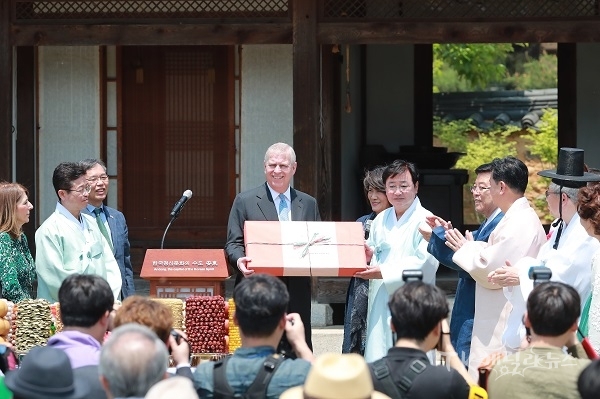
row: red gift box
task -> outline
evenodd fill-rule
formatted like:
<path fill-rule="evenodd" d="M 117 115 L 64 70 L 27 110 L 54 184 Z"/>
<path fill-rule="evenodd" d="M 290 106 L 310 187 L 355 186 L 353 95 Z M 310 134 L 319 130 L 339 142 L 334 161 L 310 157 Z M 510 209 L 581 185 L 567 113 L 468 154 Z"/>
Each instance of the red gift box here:
<path fill-rule="evenodd" d="M 265 273 L 278 276 L 328 276 L 332 277 L 353 276 L 356 272 L 366 270 L 366 258 L 364 248 L 364 232 L 361 222 L 304 222 L 298 221 L 286 222 L 246 221 L 244 225 L 244 235 L 246 251 L 246 255 L 252 259 L 248 267 L 258 273 Z"/>

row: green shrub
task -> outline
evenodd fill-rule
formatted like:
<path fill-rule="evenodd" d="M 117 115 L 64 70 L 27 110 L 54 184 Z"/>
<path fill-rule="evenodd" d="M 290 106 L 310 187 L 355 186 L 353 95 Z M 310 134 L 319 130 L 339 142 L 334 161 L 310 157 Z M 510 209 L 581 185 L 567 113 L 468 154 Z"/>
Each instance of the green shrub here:
<path fill-rule="evenodd" d="M 523 138 L 527 139 L 531 144 L 528 146 L 530 155 L 540 160 L 542 169 L 553 169 L 556 165 L 558 154 L 558 141 L 557 137 L 558 129 L 558 113 L 556 109 L 545 109 L 537 129 L 528 129 Z M 533 205 L 541 219 L 542 223 L 548 223 L 553 220 L 553 216 L 549 213 L 545 196 L 541 194 L 532 200 Z M 540 177 L 537 180 L 531 181 L 527 190 L 540 193 L 544 191 L 550 182 L 549 178 Z"/>
<path fill-rule="evenodd" d="M 476 129 L 470 120 L 458 120 L 447 122 L 442 121 L 439 117 L 434 117 L 433 124 L 433 135 L 440 140 L 443 146 L 448 147 L 448 151 L 455 152 L 466 152 L 469 133 Z"/>
<path fill-rule="evenodd" d="M 558 155 L 558 142 L 557 138 L 558 128 L 558 111 L 555 109 L 545 109 L 540 121 L 538 130 L 528 129 L 527 133 L 523 136 L 531 142 L 529 149 L 530 154 L 540 159 L 544 168 L 550 168 L 556 164 Z"/>
<path fill-rule="evenodd" d="M 509 136 L 520 129 L 514 126 L 498 126 L 487 132 L 478 132 L 477 137 L 473 140 L 468 142 L 466 149 L 466 155 L 461 158 L 456 164 L 456 168 L 465 169 L 469 171 L 470 178 L 469 182 L 471 185 L 475 178 L 473 171 L 482 164 L 490 162 L 495 158 L 500 158 L 511 155 L 517 156 L 516 142 L 509 140 Z"/>

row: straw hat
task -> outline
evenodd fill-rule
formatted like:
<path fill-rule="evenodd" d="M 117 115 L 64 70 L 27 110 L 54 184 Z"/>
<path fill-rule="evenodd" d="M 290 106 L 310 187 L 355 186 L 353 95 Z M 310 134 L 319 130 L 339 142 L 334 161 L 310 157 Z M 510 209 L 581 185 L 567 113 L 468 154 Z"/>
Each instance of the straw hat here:
<path fill-rule="evenodd" d="M 169 398 L 188 399 L 198 399 L 198 396 L 193 386 L 192 381 L 188 378 L 178 376 L 174 376 L 163 380 L 154 385 L 148 392 L 145 397 L 145 399 L 165 399 Z"/>
<path fill-rule="evenodd" d="M 326 353 L 317 358 L 313 364 L 307 376 L 304 386 L 295 387 L 287 390 L 281 395 L 279 399 L 294 399 L 308 397 L 316 399 L 363 399 L 367 398 L 378 399 L 390 398 L 387 396 L 374 390 L 370 372 L 364 358 L 357 354 L 344 354 Z"/>

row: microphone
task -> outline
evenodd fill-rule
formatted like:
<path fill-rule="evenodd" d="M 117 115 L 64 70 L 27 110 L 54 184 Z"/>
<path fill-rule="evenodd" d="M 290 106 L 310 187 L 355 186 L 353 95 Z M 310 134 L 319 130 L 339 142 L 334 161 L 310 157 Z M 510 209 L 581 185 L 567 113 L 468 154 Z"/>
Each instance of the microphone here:
<path fill-rule="evenodd" d="M 184 206 L 187 201 L 192 197 L 192 191 L 188 189 L 184 192 L 182 196 L 177 202 L 173 208 L 170 214 L 172 218 L 176 217 Z"/>
<path fill-rule="evenodd" d="M 365 239 L 368 239 L 369 237 L 371 226 L 373 220 L 372 219 L 368 219 L 370 220 L 365 221 L 364 233 Z"/>

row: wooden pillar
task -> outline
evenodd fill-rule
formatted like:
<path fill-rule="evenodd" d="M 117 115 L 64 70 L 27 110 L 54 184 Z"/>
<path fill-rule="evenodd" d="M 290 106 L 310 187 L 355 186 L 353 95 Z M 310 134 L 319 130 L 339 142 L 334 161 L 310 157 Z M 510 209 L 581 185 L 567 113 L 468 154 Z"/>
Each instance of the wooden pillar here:
<path fill-rule="evenodd" d="M 577 60 L 576 62 L 577 50 L 576 43 L 558 43 L 557 59 L 558 65 L 557 71 L 558 79 L 558 147 L 576 147 L 577 143 Z"/>
<path fill-rule="evenodd" d="M 11 1 L 3 0 L 0 3 L 0 180 L 12 181 L 12 64 L 13 60 L 12 47 L 10 40 L 10 7 Z"/>
<path fill-rule="evenodd" d="M 433 143 L 433 104 L 432 100 L 433 78 L 433 49 L 431 44 L 414 44 L 414 145 L 431 146 Z"/>
<path fill-rule="evenodd" d="M 338 54 L 332 54 L 332 45 L 323 45 L 321 49 L 321 81 L 322 117 L 323 129 L 321 161 L 321 166 L 319 170 L 318 201 L 320 205 L 321 217 L 325 220 L 341 220 L 341 195 L 331 195 L 341 192 L 341 155 L 340 108 L 340 58 Z"/>
<path fill-rule="evenodd" d="M 293 122 L 293 145 L 297 156 L 298 168 L 294 178 L 294 186 L 320 200 L 319 205 L 323 219 L 326 219 L 325 215 L 330 214 L 330 204 L 320 195 L 323 188 L 319 186 L 321 161 L 320 155 L 324 149 L 321 140 L 321 130 L 319 125 L 320 105 L 319 65 L 320 53 L 316 38 L 317 26 L 317 0 L 293 0 Z"/>
<path fill-rule="evenodd" d="M 37 198 L 35 174 L 36 166 L 36 153 L 35 149 L 36 137 L 36 128 L 37 122 L 35 112 L 35 48 L 31 46 L 17 46 L 16 51 L 16 78 L 15 82 L 16 88 L 16 122 L 17 130 L 16 153 L 16 181 L 24 185 L 29 191 L 29 197 L 33 202 Z M 35 206 L 30 215 L 30 222 L 24 225 L 23 229 L 29 240 L 29 245 L 33 254 L 34 242 L 34 233 L 40 222 L 36 217 L 37 209 Z"/>

